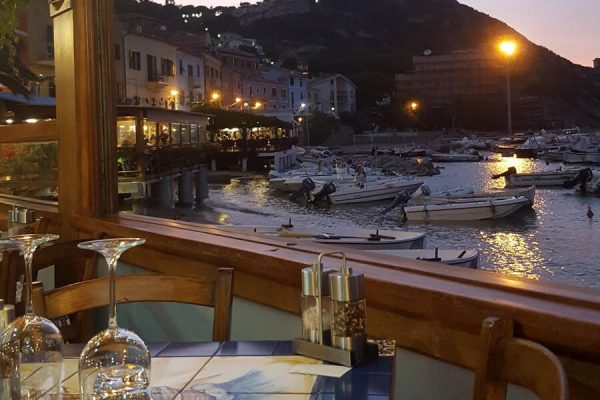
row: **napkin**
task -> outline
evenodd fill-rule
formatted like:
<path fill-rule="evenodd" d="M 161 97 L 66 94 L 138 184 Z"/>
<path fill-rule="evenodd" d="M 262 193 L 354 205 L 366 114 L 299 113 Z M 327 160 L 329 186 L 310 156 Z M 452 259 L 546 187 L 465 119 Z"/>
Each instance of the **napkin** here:
<path fill-rule="evenodd" d="M 290 369 L 290 373 L 321 376 L 339 378 L 352 369 L 344 366 L 335 365 L 315 364 L 298 364 Z"/>

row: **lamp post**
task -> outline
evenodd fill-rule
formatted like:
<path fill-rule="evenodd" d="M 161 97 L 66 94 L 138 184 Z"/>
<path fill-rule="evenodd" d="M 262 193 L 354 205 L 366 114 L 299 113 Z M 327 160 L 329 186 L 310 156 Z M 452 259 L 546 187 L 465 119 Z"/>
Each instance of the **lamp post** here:
<path fill-rule="evenodd" d="M 305 132 L 307 137 L 307 147 L 310 148 L 310 138 L 308 122 L 308 115 L 304 116 L 304 112 L 306 108 L 306 104 L 304 103 L 302 103 L 300 107 L 299 111 L 304 117 L 305 128 Z"/>
<path fill-rule="evenodd" d="M 506 62 L 506 73 L 507 95 L 507 124 L 508 134 L 512 135 L 513 131 L 512 126 L 512 116 L 511 93 L 510 70 L 510 64 L 513 57 L 516 53 L 517 49 L 517 43 L 513 41 L 509 40 L 504 40 L 499 45 L 499 49 L 501 53 L 505 56 Z"/>

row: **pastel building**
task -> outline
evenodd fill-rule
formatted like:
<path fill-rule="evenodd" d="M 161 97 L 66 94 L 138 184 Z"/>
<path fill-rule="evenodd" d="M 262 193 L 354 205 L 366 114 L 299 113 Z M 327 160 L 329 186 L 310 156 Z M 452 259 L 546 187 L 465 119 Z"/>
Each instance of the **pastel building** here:
<path fill-rule="evenodd" d="M 326 113 L 335 113 L 335 114 L 356 112 L 356 86 L 351 80 L 340 74 L 317 77 L 309 82 L 309 90 L 310 94 L 309 103 L 314 110 Z"/>

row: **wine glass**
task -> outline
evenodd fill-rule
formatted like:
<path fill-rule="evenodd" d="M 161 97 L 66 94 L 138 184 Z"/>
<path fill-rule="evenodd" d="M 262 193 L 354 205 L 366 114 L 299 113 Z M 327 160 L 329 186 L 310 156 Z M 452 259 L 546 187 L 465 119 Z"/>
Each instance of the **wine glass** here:
<path fill-rule="evenodd" d="M 15 343 L 19 351 L 19 370 L 22 399 L 33 399 L 38 397 L 60 383 L 62 379 L 62 368 L 63 358 L 62 353 L 63 339 L 59 329 L 52 321 L 34 314 L 32 295 L 32 261 L 34 252 L 42 244 L 59 239 L 59 235 L 47 234 L 27 234 L 8 237 L 0 240 L 0 246 L 18 249 L 25 260 L 25 279 L 27 287 L 24 301 L 26 313 L 9 324 L 2 334 L 0 342 L 4 345 L 11 343 Z"/>
<path fill-rule="evenodd" d="M 149 386 L 150 374 L 150 355 L 147 347 L 141 338 L 133 332 L 118 327 L 116 316 L 116 299 L 115 276 L 118 261 L 122 253 L 131 248 L 145 243 L 145 239 L 135 238 L 121 238 L 115 239 L 95 240 L 81 243 L 77 246 L 82 249 L 95 251 L 103 255 L 106 260 L 109 276 L 109 313 L 108 328 L 95 336 L 87 343 L 80 356 L 79 365 L 79 382 L 82 399 L 96 400 L 121 399 L 151 399 Z"/>

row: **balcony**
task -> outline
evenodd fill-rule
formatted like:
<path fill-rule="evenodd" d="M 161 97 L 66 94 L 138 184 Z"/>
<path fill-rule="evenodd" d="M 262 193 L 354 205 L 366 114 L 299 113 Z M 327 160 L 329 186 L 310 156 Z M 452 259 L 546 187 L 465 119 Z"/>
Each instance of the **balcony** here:
<path fill-rule="evenodd" d="M 146 86 L 149 90 L 158 91 L 159 91 L 163 89 L 168 86 L 169 86 L 169 78 L 165 76 L 161 75 L 153 75 L 155 76 L 150 76 L 147 83 L 146 82 Z"/>

